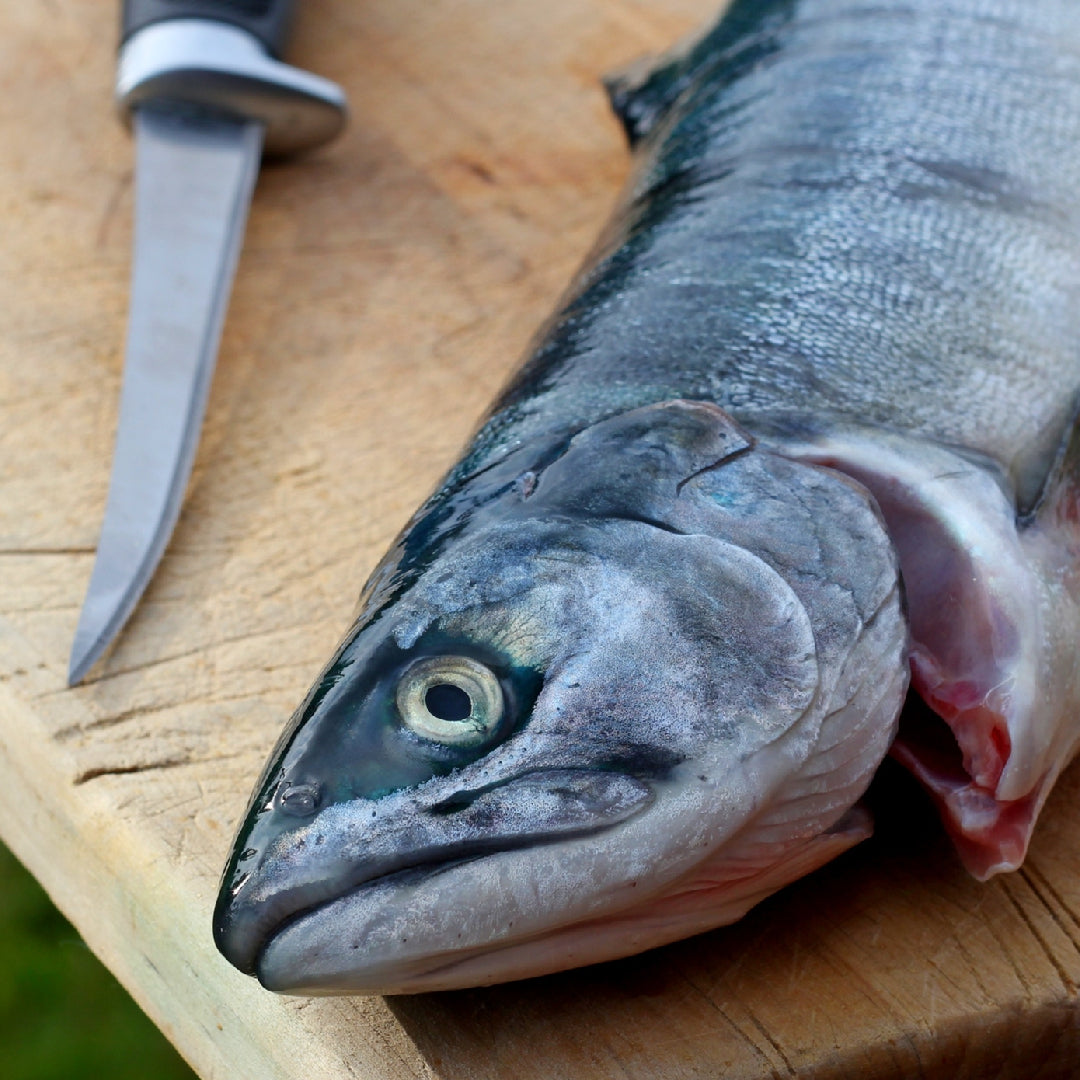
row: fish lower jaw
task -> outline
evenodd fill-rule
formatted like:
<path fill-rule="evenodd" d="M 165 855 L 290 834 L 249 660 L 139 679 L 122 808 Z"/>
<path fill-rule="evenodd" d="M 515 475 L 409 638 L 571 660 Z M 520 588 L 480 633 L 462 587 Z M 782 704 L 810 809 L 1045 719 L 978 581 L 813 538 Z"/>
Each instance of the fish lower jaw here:
<path fill-rule="evenodd" d="M 856 804 L 825 832 L 780 843 L 761 843 L 756 834 L 736 839 L 659 893 L 648 896 L 639 904 L 564 925 L 527 929 L 515 937 L 512 923 L 504 935 L 456 948 L 444 941 L 436 948 L 409 955 L 404 934 L 387 949 L 385 938 L 365 956 L 366 943 L 360 935 L 349 945 L 350 899 L 363 903 L 361 889 L 335 903 L 302 914 L 268 940 L 259 968 L 259 980 L 268 989 L 291 994 L 406 994 L 459 989 L 543 976 L 573 968 L 619 959 L 734 923 L 772 893 L 822 866 L 872 834 L 869 812 Z M 356 967 L 329 975 L 324 969 L 305 973 L 295 960 L 307 932 L 323 933 L 333 925 L 332 943 L 335 950 L 348 949 L 357 959 Z M 373 882 L 368 898 L 373 908 L 386 903 L 376 893 L 402 884 L 401 875 Z M 457 869 L 457 865 L 432 869 L 428 880 Z"/>
<path fill-rule="evenodd" d="M 215 916 L 215 937 L 219 949 L 233 965 L 245 974 L 256 976 L 267 989 L 288 990 L 285 986 L 271 986 L 263 977 L 263 958 L 276 940 L 294 927 L 320 915 L 324 911 L 367 890 L 389 885 L 396 888 L 412 886 L 427 877 L 464 865 L 483 857 L 477 854 L 424 860 L 408 866 L 399 866 L 386 873 L 368 873 L 352 881 L 326 880 L 287 892 L 276 898 L 239 906 Z M 318 993 L 307 989 L 305 993 Z"/>
<path fill-rule="evenodd" d="M 293 976 L 286 968 L 267 961 L 267 957 L 274 954 L 276 943 L 292 934 L 303 933 L 306 926 L 318 921 L 334 909 L 360 899 L 366 891 L 407 888 L 420 884 L 427 878 L 456 869 L 484 857 L 477 855 L 466 857 L 425 863 L 397 870 L 391 873 L 369 878 L 344 890 L 337 888 L 333 894 L 294 912 L 271 928 L 264 936 L 256 951 L 256 959 L 249 973 L 255 975 L 266 989 L 284 993 L 311 995 L 337 994 L 343 992 L 342 988 L 304 985 L 303 976 Z M 377 990 L 353 989 L 351 985 L 345 992 L 369 993 L 384 992 Z M 358 941 L 351 946 L 352 951 L 359 952 L 362 947 Z"/>
<path fill-rule="evenodd" d="M 245 975 L 257 975 L 259 959 L 268 942 L 278 933 L 297 919 L 331 901 L 337 893 L 335 889 L 332 895 L 328 882 L 295 889 L 268 899 L 264 898 L 254 902 L 248 897 L 227 896 L 223 891 L 213 918 L 213 935 L 218 949 L 231 964 Z"/>

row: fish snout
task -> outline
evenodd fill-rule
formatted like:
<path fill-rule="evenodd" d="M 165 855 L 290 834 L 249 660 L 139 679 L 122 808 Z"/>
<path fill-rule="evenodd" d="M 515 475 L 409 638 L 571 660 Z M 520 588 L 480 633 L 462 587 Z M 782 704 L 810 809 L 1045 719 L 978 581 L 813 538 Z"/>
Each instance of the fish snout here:
<path fill-rule="evenodd" d="M 223 885 L 214 917 L 214 936 L 219 949 L 234 966 L 248 974 L 260 974 L 260 959 L 277 935 L 299 920 L 317 915 L 319 909 L 393 876 L 416 878 L 485 854 L 590 835 L 623 822 L 651 804 L 655 795 L 647 782 L 621 773 L 570 768 L 533 770 L 501 782 L 471 788 L 441 784 L 422 792 L 404 792 L 381 799 L 356 799 L 326 807 L 309 822 L 279 836 L 260 852 L 248 848 Z M 302 785 L 283 785 L 286 795 L 275 800 L 285 814 L 295 814 L 297 805 L 307 807 L 310 792 L 295 793 Z"/>

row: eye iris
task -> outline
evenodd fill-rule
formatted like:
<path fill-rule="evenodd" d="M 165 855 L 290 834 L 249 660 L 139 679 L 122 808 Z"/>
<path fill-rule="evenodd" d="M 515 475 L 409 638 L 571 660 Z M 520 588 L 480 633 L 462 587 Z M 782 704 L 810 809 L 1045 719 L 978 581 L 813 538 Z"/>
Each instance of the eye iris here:
<path fill-rule="evenodd" d="M 405 669 L 398 683 L 396 695 L 397 712 L 403 726 L 424 739 L 450 746 L 478 746 L 488 741 L 499 728 L 506 711 L 506 705 L 500 681 L 493 671 L 472 658 L 460 656 L 422 657 Z"/>
<path fill-rule="evenodd" d="M 438 719 L 449 722 L 460 722 L 468 718 L 472 711 L 472 701 L 467 692 L 455 685 L 448 683 L 441 683 L 433 686 L 427 690 L 424 700 L 428 711 Z"/>

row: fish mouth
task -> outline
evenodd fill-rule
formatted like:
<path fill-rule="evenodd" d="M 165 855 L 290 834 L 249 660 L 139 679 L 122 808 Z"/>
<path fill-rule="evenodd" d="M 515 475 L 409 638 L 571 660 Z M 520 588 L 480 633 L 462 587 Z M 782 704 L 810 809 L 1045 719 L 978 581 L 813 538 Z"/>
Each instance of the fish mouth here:
<path fill-rule="evenodd" d="M 266 850 L 252 873 L 223 884 L 214 917 L 214 937 L 219 950 L 241 972 L 257 976 L 268 989 L 292 989 L 293 980 L 269 976 L 263 961 L 274 942 L 337 904 L 360 902 L 366 893 L 403 890 L 493 854 L 588 837 L 626 821 L 655 801 L 652 785 L 626 774 L 577 768 L 532 770 L 495 784 L 421 800 L 416 792 L 378 800 L 357 800 L 328 809 L 316 820 Z M 379 825 L 370 826 L 371 808 L 377 809 Z M 351 951 L 362 954 L 363 942 L 357 942 Z"/>

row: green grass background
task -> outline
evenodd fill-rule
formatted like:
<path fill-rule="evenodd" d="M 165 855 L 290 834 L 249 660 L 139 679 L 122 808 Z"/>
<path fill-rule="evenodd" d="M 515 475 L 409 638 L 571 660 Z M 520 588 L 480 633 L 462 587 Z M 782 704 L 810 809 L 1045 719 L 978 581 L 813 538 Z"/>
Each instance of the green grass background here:
<path fill-rule="evenodd" d="M 111 1080 L 193 1080 L 194 1073 L 94 955 L 32 877 L 6 848 L 0 845 L 0 1047 L 0 1074 L 6 1080 L 80 1080 L 85 1077 L 107 1077 Z"/>

